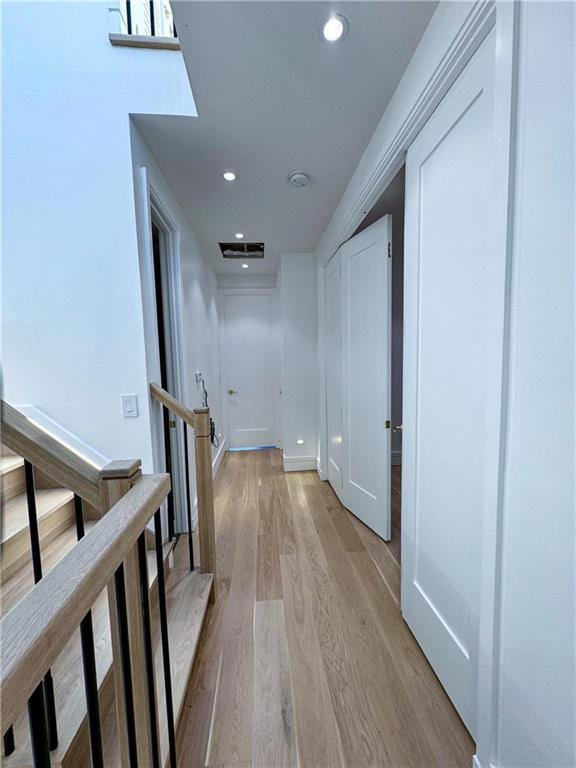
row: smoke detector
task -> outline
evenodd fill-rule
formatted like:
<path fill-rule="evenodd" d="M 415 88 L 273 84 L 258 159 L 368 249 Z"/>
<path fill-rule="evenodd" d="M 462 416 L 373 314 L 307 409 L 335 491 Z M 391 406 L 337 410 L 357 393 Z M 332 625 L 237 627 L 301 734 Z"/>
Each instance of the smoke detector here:
<path fill-rule="evenodd" d="M 288 181 L 292 186 L 297 187 L 304 187 L 308 185 L 310 181 L 310 177 L 307 173 L 300 171 L 295 171 L 290 173 L 288 177 Z"/>

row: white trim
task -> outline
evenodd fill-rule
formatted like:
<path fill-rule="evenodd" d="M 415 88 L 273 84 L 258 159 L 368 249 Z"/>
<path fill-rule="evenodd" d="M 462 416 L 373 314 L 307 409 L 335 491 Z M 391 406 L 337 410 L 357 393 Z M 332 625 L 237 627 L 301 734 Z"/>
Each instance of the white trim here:
<path fill-rule="evenodd" d="M 184 403 L 188 402 L 184 379 L 185 361 L 185 352 L 182 333 L 180 239 L 178 228 L 165 205 L 161 195 L 152 182 L 146 166 L 141 166 L 137 177 L 139 182 L 135 196 L 136 204 L 140 209 L 142 229 L 139 233 L 139 253 L 146 362 L 146 370 L 149 381 L 160 381 L 159 345 L 157 327 L 152 237 L 152 217 L 159 222 L 165 235 L 166 259 L 167 269 L 163 286 L 166 292 L 165 301 L 170 319 L 170 336 L 167 352 L 169 358 L 168 365 L 174 379 L 172 388 L 174 396 Z M 175 454 L 179 460 L 173 467 L 173 486 L 175 510 L 181 510 L 183 516 L 186 508 L 183 431 L 178 429 L 176 438 L 177 446 Z M 154 470 L 159 471 L 164 465 L 164 446 L 160 406 L 150 398 L 150 424 Z M 176 517 L 176 531 L 187 530 L 186 520 Z M 190 450 L 190 467 L 193 466 L 193 454 Z M 189 449 L 193 441 L 189 440 Z"/>
<path fill-rule="evenodd" d="M 226 327 L 224 311 L 224 300 L 226 296 L 234 296 L 267 295 L 279 298 L 279 288 L 218 288 L 218 312 L 220 320 L 218 331 L 218 338 L 220 373 L 220 393 L 222 406 L 223 426 L 223 432 L 229 439 L 229 423 L 228 400 L 226 389 L 227 373 L 225 354 L 225 339 Z M 277 387 L 276 391 L 274 425 L 275 430 L 274 443 L 276 448 L 281 448 L 280 436 L 281 432 L 281 425 L 280 421 L 282 409 L 281 396 L 281 371 L 282 361 L 279 303 L 277 299 L 273 304 L 273 313 L 274 333 L 276 338 L 277 352 Z"/>
<path fill-rule="evenodd" d="M 473 757 L 472 762 L 472 768 L 497 768 L 495 764 L 491 762 L 490 762 L 485 766 L 482 764 L 477 754 L 476 753 Z"/>
<path fill-rule="evenodd" d="M 87 462 L 100 469 L 111 460 L 89 445 L 72 433 L 48 416 L 35 406 L 29 405 L 13 406 L 25 416 L 28 420 L 53 437 Z"/>
<path fill-rule="evenodd" d="M 317 456 L 291 457 L 283 456 L 283 467 L 285 472 L 313 470 L 317 470 Z"/>
<path fill-rule="evenodd" d="M 227 439 L 223 438 L 219 447 L 217 450 L 216 454 L 213 458 L 212 463 L 212 469 L 213 479 L 215 479 L 220 468 L 226 451 L 226 440 Z"/>
<path fill-rule="evenodd" d="M 501 341 L 499 353 L 492 362 L 491 374 L 498 383 L 498 399 L 489 405 L 494 421 L 487 428 L 487 433 L 493 436 L 493 449 L 489 452 L 490 462 L 485 469 L 485 477 L 492 481 L 485 488 L 486 500 L 479 545 L 481 551 L 480 592 L 479 599 L 478 676 L 475 765 L 492 768 L 494 758 L 497 764 L 499 685 L 501 673 L 498 645 L 500 629 L 500 596 L 504 466 L 506 459 L 508 369 L 510 364 L 509 345 L 509 330 L 511 306 L 511 280 L 514 216 L 515 142 L 517 98 L 517 72 L 519 56 L 519 20 L 523 4 L 498 1 L 497 8 L 495 77 L 494 134 L 494 157 L 495 177 L 494 194 L 496 218 L 493 224 L 495 234 L 492 246 L 500 251 L 502 268 L 504 275 L 502 291 L 498 304 L 492 308 L 494 316 L 498 318 Z"/>

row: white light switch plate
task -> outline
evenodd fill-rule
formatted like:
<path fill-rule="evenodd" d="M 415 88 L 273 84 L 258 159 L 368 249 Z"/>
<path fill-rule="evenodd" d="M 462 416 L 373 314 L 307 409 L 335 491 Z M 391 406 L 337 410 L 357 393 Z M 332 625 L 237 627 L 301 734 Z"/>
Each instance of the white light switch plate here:
<path fill-rule="evenodd" d="M 124 418 L 135 418 L 139 416 L 138 407 L 138 397 L 134 394 L 129 395 L 122 395 L 121 399 L 122 401 L 122 414 Z"/>

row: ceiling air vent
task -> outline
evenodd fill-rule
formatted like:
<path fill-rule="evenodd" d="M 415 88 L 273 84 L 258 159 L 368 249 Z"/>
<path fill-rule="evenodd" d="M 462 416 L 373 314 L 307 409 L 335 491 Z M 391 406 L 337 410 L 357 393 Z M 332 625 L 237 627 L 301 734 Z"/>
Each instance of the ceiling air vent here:
<path fill-rule="evenodd" d="M 264 243 L 259 242 L 243 243 L 234 242 L 234 243 L 221 243 L 219 245 L 223 258 L 228 259 L 257 259 L 264 258 Z"/>

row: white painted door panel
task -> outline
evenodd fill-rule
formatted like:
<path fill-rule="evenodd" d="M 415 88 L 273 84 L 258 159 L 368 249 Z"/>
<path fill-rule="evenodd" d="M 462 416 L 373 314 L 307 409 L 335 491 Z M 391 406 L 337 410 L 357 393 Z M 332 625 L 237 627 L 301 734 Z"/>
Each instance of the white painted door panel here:
<path fill-rule="evenodd" d="M 326 340 L 326 394 L 327 416 L 327 456 L 328 480 L 337 494 L 341 499 L 342 489 L 342 368 L 341 295 L 341 270 L 340 251 L 338 251 L 325 268 L 325 280 Z"/>
<path fill-rule="evenodd" d="M 391 238 L 391 216 L 386 216 L 344 244 L 341 249 L 342 290 L 343 448 L 343 504 L 384 539 L 390 539 L 391 529 L 390 498 L 390 479 L 391 457 L 390 429 L 385 426 L 390 417 L 390 391 L 391 259 L 388 254 Z"/>
<path fill-rule="evenodd" d="M 230 449 L 276 445 L 276 407 L 278 387 L 278 349 L 274 309 L 274 294 L 223 294 L 224 328 L 224 342 L 223 346 L 225 386 L 224 392 L 228 417 L 228 428 Z"/>
<path fill-rule="evenodd" d="M 493 275 L 500 275 L 490 243 L 491 221 L 494 39 L 491 32 L 407 152 L 406 171 L 404 365 L 402 517 L 402 612 L 469 730 L 474 736 L 476 712 L 479 542 L 486 484 L 486 457 L 489 444 L 490 404 L 498 401 L 488 363 L 498 339 L 491 313 L 501 291 Z"/>

